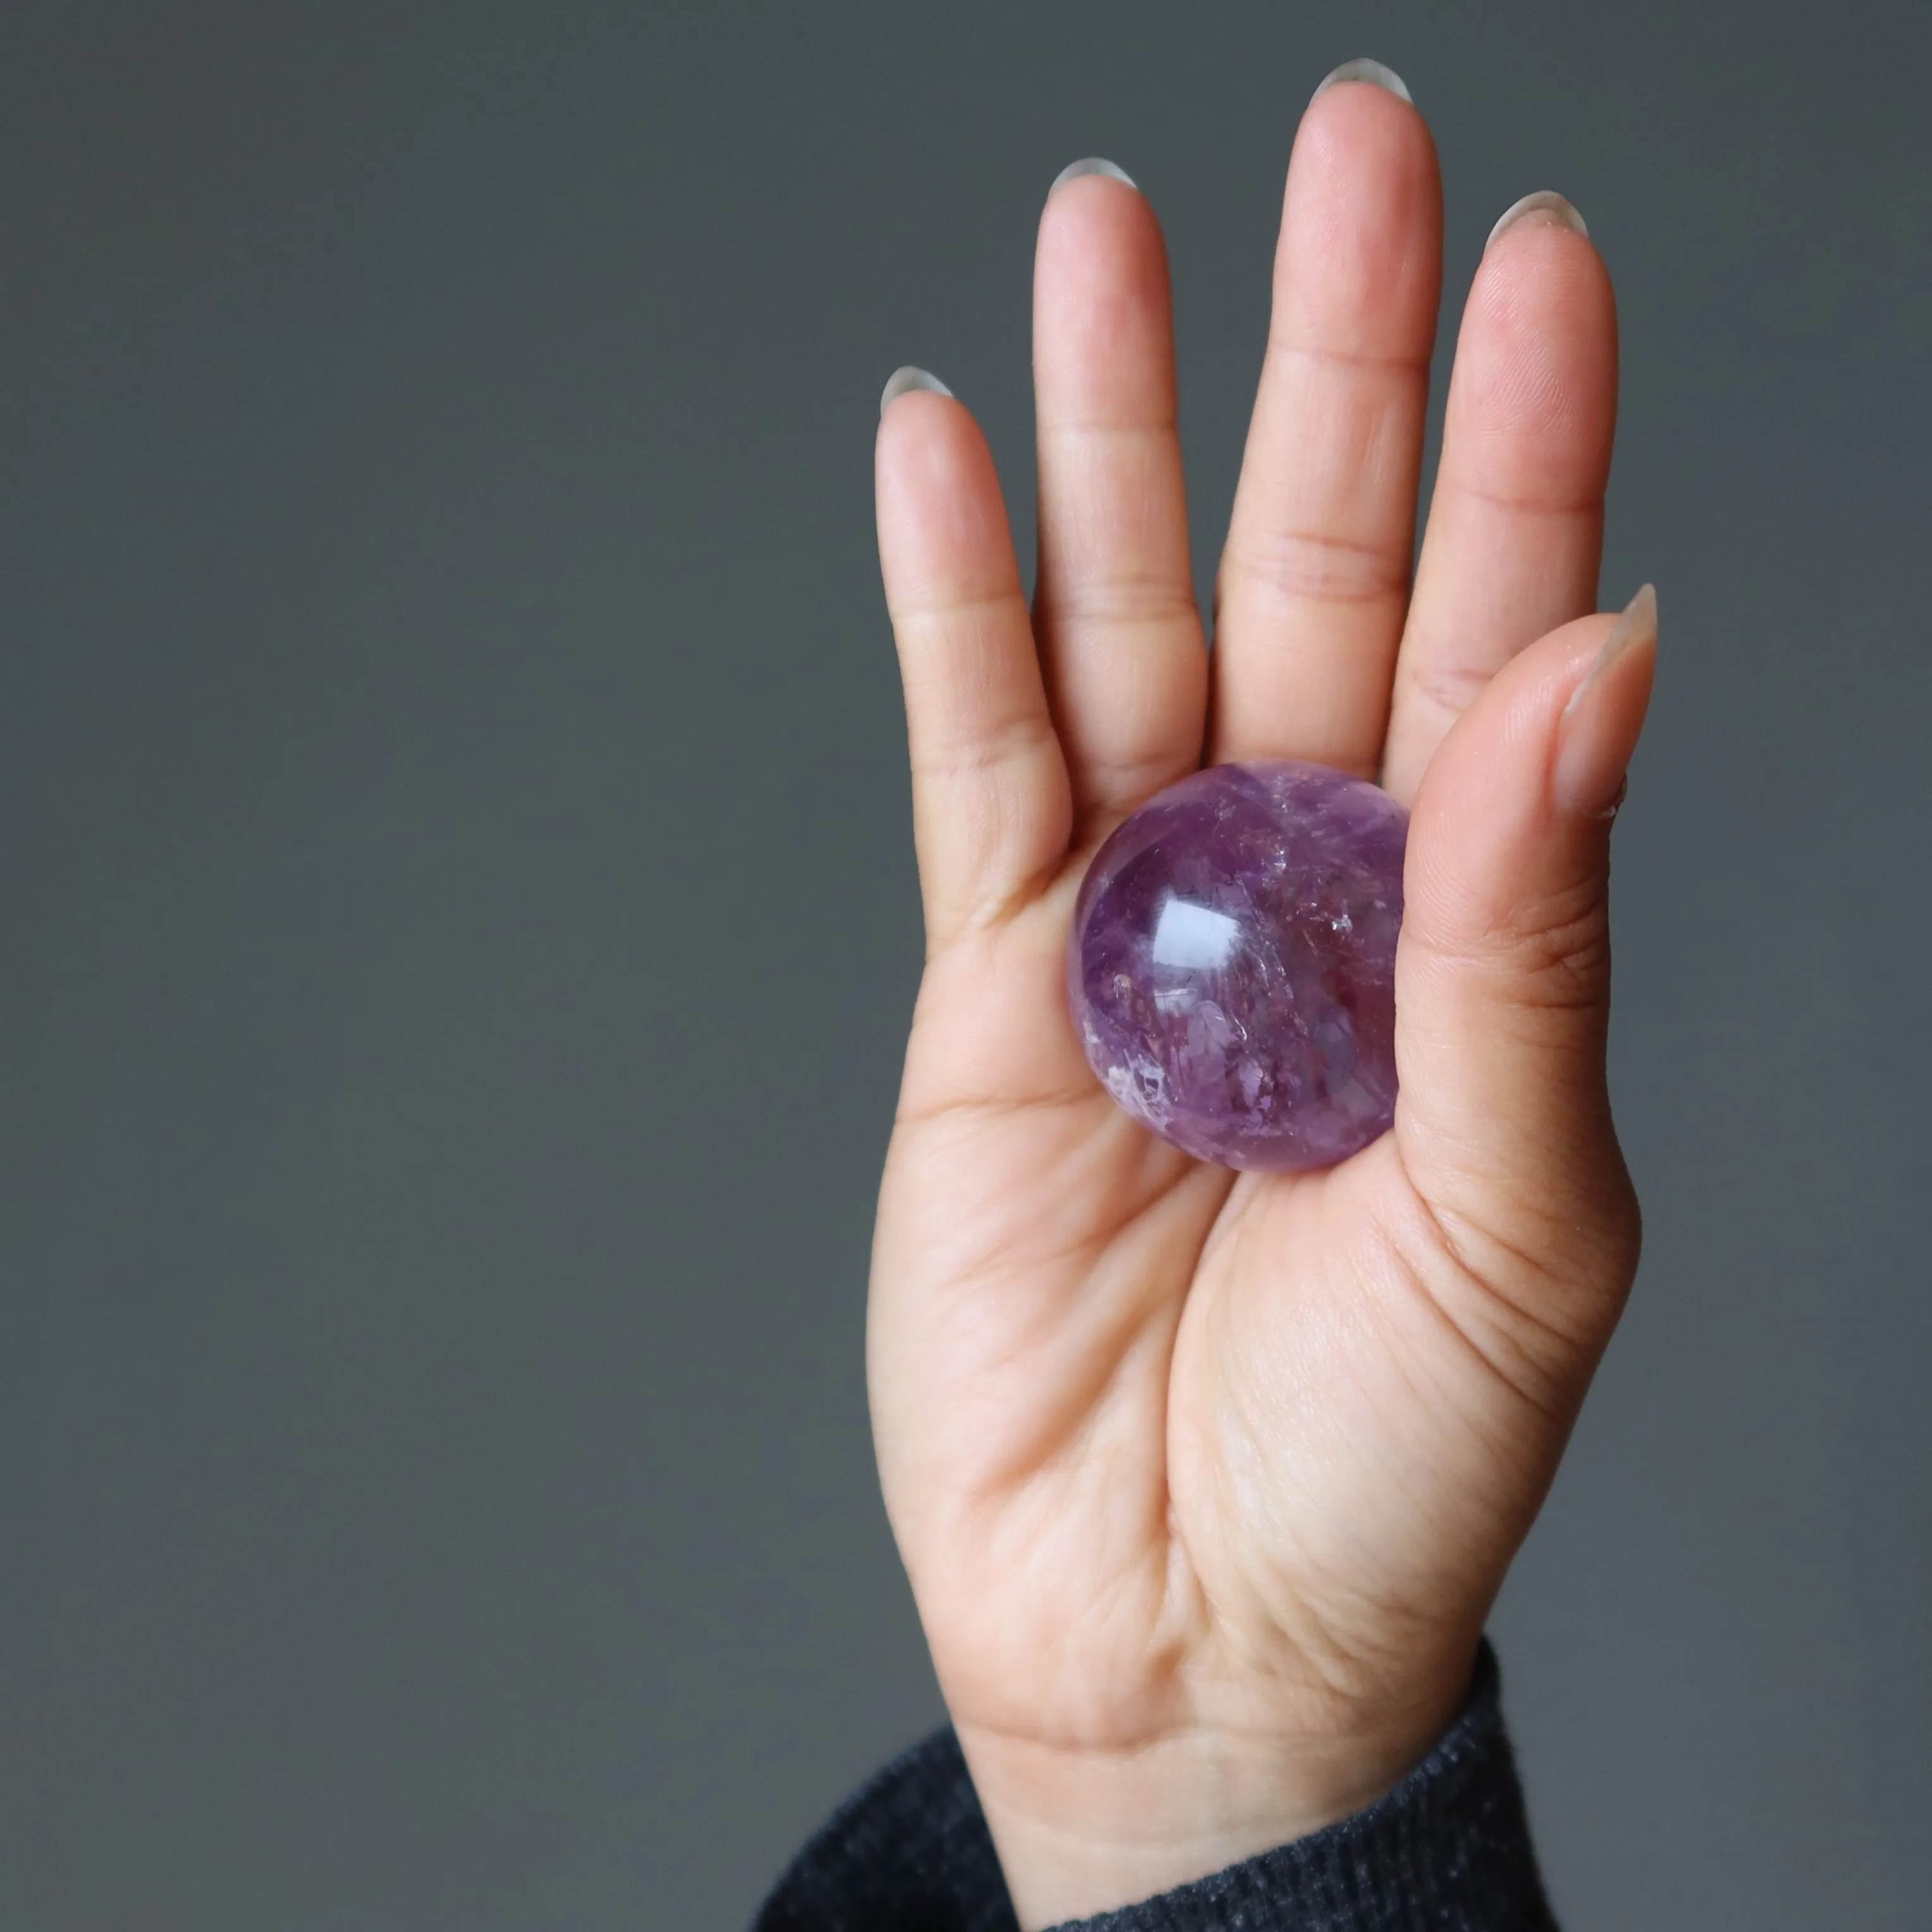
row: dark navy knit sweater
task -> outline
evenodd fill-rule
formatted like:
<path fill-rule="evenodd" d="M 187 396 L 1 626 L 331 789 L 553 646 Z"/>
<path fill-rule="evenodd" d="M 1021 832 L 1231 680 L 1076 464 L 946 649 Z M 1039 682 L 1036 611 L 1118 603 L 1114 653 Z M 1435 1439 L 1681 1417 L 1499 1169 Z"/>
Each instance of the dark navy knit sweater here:
<path fill-rule="evenodd" d="M 1316 1834 L 1153 1899 L 1078 1922 L 1078 1932 L 1553 1932 L 1554 1924 L 1537 1870 L 1512 1755 L 1501 1716 L 1496 1660 L 1486 1642 L 1464 1711 L 1427 1758 L 1374 1806 Z M 1016 1922 L 991 1840 L 956 1738 L 942 1730 L 886 1767 L 844 1804 L 799 1856 L 760 1913 L 754 1932 L 1016 1932 Z"/>

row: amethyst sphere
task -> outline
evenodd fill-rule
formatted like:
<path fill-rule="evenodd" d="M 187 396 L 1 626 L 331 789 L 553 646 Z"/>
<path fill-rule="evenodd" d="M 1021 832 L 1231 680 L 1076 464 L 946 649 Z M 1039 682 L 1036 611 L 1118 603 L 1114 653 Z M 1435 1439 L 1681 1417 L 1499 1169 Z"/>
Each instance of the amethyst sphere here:
<path fill-rule="evenodd" d="M 1394 976 L 1408 814 L 1373 784 L 1312 764 L 1274 761 L 1212 766 L 1172 784 L 1126 819 L 1099 850 L 1079 891 L 1068 959 L 1072 1010 L 1093 1069 L 1124 1109 L 1190 1155 L 1234 1168 L 1280 1171 L 1318 1168 L 1339 1161 L 1380 1135 L 1392 1121 L 1396 1093 Z"/>

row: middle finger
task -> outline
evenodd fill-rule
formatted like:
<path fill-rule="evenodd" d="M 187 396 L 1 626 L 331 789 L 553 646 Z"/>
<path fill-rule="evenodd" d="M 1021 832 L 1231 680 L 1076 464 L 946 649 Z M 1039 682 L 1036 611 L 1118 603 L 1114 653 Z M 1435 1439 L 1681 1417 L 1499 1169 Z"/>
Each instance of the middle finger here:
<path fill-rule="evenodd" d="M 1321 92 L 1304 118 L 1288 173 L 1270 337 L 1220 574 L 1211 740 L 1213 758 L 1301 758 L 1370 776 L 1379 764 L 1395 656 L 1408 598 L 1431 349 L 1440 287 L 1442 209 L 1436 156 L 1426 126 L 1411 104 L 1384 85 L 1351 82 Z"/>

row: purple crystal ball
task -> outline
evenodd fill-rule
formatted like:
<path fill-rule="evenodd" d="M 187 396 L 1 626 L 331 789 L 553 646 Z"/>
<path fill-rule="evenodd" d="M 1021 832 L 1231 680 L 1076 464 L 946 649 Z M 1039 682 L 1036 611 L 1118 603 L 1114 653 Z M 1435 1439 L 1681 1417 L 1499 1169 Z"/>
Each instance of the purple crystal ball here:
<path fill-rule="evenodd" d="M 1088 1060 L 1119 1105 L 1154 1131 L 1196 1157 L 1234 1168 L 1282 1172 L 1324 1167 L 1345 1158 L 1388 1129 L 1396 1100 L 1394 973 L 1408 814 L 1372 784 L 1300 761 L 1226 764 L 1196 772 L 1161 792 L 1121 824 L 1097 852 L 1078 896 L 1069 956 L 1070 995 Z"/>

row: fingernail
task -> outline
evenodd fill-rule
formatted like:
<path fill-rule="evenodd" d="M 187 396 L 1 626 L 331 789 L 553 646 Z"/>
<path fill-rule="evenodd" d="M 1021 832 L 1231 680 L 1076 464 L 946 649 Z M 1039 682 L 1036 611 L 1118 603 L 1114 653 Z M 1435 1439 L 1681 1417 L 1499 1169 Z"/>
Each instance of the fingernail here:
<path fill-rule="evenodd" d="M 1370 58 L 1361 58 L 1346 62 L 1328 74 L 1316 88 L 1310 103 L 1334 86 L 1349 82 L 1361 82 L 1379 87 L 1412 106 L 1414 100 L 1406 85 L 1395 71 L 1382 63 Z"/>
<path fill-rule="evenodd" d="M 954 394 L 946 385 L 931 372 L 913 365 L 904 365 L 895 370 L 885 385 L 880 397 L 880 411 L 881 418 L 893 401 L 901 396 L 913 391 L 923 391 L 950 398 Z"/>
<path fill-rule="evenodd" d="M 1060 188 L 1075 179 L 1089 176 L 1100 176 L 1112 179 L 1138 191 L 1138 184 L 1117 164 L 1100 157 L 1088 157 L 1070 164 L 1055 177 L 1048 190 L 1048 198 Z"/>
<path fill-rule="evenodd" d="M 1558 749 L 1552 778 L 1552 793 L 1559 807 L 1586 817 L 1612 817 L 1622 799 L 1625 772 L 1648 698 L 1648 664 L 1628 678 L 1619 669 L 1654 657 L 1658 633 L 1658 603 L 1654 586 L 1646 584 L 1624 610 L 1560 716 Z M 1611 701 L 1620 686 L 1626 687 L 1622 704 Z"/>
<path fill-rule="evenodd" d="M 1582 214 L 1565 197 L 1553 191 L 1542 190 L 1523 196 L 1507 209 L 1494 226 L 1484 245 L 1486 250 L 1508 230 L 1520 224 L 1566 227 L 1588 238 L 1588 230 Z"/>

